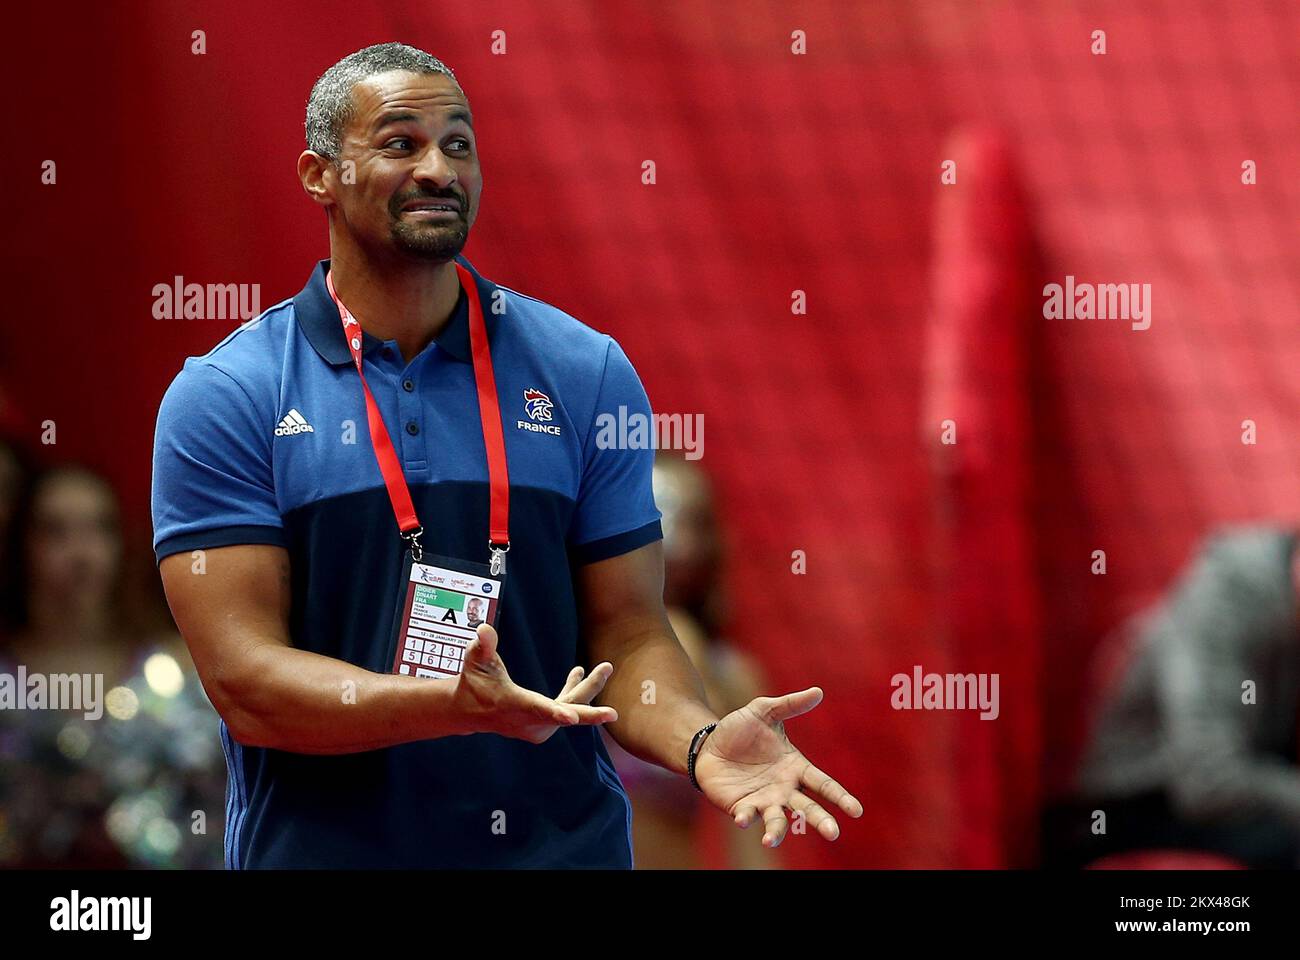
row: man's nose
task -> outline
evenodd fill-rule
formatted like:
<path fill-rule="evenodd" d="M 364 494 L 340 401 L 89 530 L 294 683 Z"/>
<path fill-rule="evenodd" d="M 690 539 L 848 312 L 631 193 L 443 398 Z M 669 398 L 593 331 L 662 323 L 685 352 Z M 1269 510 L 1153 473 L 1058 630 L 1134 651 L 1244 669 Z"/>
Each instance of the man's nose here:
<path fill-rule="evenodd" d="M 436 146 L 432 146 L 423 155 L 412 174 L 416 180 L 432 183 L 443 189 L 449 187 L 456 182 L 457 177 L 454 169 L 441 149 Z"/>

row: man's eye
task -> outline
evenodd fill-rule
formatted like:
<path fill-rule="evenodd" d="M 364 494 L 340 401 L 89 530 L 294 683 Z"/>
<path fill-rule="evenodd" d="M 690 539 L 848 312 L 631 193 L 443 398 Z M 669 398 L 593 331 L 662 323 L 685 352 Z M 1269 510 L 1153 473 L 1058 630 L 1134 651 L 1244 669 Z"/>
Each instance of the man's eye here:
<path fill-rule="evenodd" d="M 411 142 L 410 138 L 401 137 L 403 138 L 394 138 L 390 140 L 385 144 L 385 148 L 390 148 L 400 150 L 407 150 L 411 148 Z"/>
<path fill-rule="evenodd" d="M 449 147 L 455 150 L 462 151 L 468 151 L 470 147 L 469 141 L 465 138 L 459 136 L 449 143 Z"/>

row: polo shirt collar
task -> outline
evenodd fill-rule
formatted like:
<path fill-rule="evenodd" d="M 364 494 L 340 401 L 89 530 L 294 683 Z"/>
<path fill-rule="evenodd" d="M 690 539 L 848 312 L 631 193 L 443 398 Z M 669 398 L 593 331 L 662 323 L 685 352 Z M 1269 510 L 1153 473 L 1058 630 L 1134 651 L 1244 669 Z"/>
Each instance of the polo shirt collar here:
<path fill-rule="evenodd" d="M 293 298 L 295 317 L 305 337 L 325 361 L 336 366 L 352 364 L 352 359 L 339 318 L 338 312 L 329 294 L 325 279 L 331 261 L 322 259 L 315 267 L 305 287 Z M 461 362 L 472 362 L 468 321 L 469 303 L 465 292 L 462 288 L 448 324 L 435 341 L 439 349 Z M 475 280 L 481 304 L 487 306 L 493 303 L 496 285 L 481 276 L 467 259 L 458 254 L 455 261 L 468 269 Z M 368 333 L 363 333 L 363 354 L 378 346 L 382 342 Z M 494 332 L 496 316 L 488 306 L 485 319 L 490 343 Z"/>

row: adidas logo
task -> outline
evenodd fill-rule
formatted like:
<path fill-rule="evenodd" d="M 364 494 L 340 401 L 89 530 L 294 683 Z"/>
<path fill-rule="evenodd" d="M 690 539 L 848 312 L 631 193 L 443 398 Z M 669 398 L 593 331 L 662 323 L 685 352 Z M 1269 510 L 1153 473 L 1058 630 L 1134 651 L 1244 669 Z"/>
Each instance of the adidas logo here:
<path fill-rule="evenodd" d="M 288 436 L 303 433 L 314 432 L 314 429 L 296 409 L 292 408 L 279 422 L 274 431 L 274 436 Z"/>

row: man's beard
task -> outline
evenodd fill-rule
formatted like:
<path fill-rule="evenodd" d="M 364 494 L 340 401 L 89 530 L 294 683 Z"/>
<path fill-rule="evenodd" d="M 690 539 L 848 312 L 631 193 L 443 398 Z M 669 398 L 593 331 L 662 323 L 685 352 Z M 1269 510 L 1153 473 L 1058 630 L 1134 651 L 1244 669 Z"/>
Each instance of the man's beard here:
<path fill-rule="evenodd" d="M 449 261 L 459 255 L 467 241 L 468 225 L 463 216 L 451 225 L 434 225 L 414 223 L 404 219 L 399 215 L 392 224 L 391 237 L 396 247 L 404 253 L 420 259 L 434 261 Z"/>

